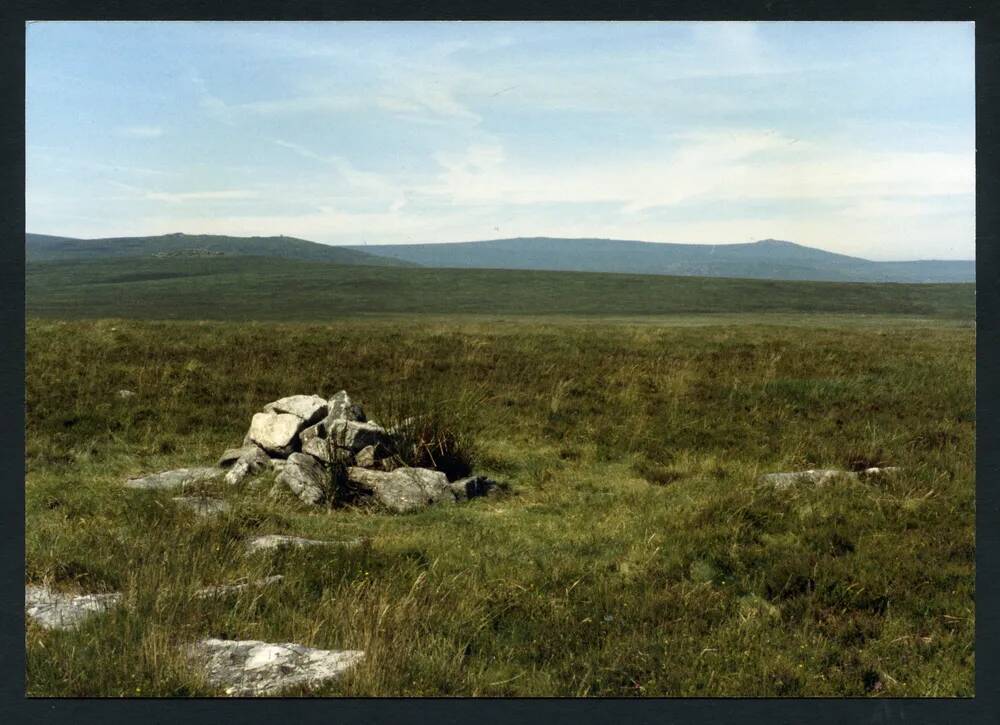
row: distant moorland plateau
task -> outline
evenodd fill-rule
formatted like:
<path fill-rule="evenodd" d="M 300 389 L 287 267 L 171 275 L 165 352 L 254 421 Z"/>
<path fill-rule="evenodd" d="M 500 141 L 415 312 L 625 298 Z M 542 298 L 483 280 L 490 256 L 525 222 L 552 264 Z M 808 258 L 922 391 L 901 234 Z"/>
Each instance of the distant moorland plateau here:
<path fill-rule="evenodd" d="M 333 246 L 291 237 L 242 237 L 176 234 L 158 236 L 89 239 L 26 234 L 26 257 L 29 262 L 140 256 L 210 256 L 229 255 L 274 257 L 348 265 L 565 271 L 811 281 L 936 283 L 974 282 L 976 263 L 972 260 L 873 261 L 772 239 L 740 244 L 681 244 L 603 239 L 572 239 L 539 237 L 451 243 Z"/>

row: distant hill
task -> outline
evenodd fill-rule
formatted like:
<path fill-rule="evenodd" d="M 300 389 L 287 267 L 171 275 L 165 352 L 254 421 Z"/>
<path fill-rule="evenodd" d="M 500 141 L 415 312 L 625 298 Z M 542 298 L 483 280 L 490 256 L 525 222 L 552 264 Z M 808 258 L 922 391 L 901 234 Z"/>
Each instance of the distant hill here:
<path fill-rule="evenodd" d="M 229 255 L 209 257 L 115 257 L 26 263 L 26 310 L 29 317 L 270 320 L 317 320 L 385 314 L 568 315 L 595 317 L 678 315 L 701 313 L 743 314 L 766 313 L 852 314 L 974 319 L 976 290 L 972 284 L 871 284 L 680 277 L 646 275 L 508 270 L 401 268 L 335 264 L 268 257 Z"/>
<path fill-rule="evenodd" d="M 789 242 L 769 239 L 752 243 L 707 245 L 658 243 L 589 238 L 577 239 L 535 237 L 454 243 L 365 246 L 364 252 L 429 267 L 454 268 L 476 268 L 608 272 L 686 276 L 856 282 L 974 282 L 975 262 L 935 260 L 896 262 L 878 262 L 829 252 Z"/>
<path fill-rule="evenodd" d="M 290 237 L 237 237 L 214 235 L 167 234 L 162 236 L 81 239 L 27 233 L 26 238 L 26 260 L 30 262 L 78 260 L 114 257 L 171 257 L 260 256 L 312 261 L 321 261 L 346 265 L 385 266 L 415 266 L 410 262 L 374 255 L 344 247 L 337 247 Z"/>

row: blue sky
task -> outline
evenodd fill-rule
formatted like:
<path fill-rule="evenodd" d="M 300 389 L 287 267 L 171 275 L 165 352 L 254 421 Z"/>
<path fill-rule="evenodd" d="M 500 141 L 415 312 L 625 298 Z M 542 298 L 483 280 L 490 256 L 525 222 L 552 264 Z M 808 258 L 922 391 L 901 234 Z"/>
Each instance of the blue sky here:
<path fill-rule="evenodd" d="M 974 30 L 972 23 L 229 23 L 41 23 L 27 27 L 27 230 L 85 238 L 174 232 L 294 236 L 332 244 L 438 242 L 519 236 L 607 237 L 669 242 L 721 243 L 778 238 L 874 259 L 973 258 L 975 246 Z"/>

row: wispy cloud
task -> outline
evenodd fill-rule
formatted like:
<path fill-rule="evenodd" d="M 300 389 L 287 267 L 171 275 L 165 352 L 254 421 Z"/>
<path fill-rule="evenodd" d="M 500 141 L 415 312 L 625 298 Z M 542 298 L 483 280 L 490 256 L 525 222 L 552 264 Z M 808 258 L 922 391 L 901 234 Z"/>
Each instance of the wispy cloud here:
<path fill-rule="evenodd" d="M 555 170 L 508 158 L 501 146 L 471 146 L 461 155 L 438 155 L 441 171 L 436 181 L 422 188 L 423 192 L 445 196 L 453 202 L 540 204 L 617 202 L 629 213 L 710 197 L 720 200 L 776 199 L 794 203 L 798 200 L 972 194 L 975 186 L 972 160 L 967 154 L 921 153 L 867 153 L 853 149 L 809 144 L 772 131 L 736 130 L 724 132 L 703 132 L 675 135 L 671 150 L 650 152 L 642 157 L 580 159 L 572 165 Z"/>
<path fill-rule="evenodd" d="M 359 169 L 342 156 L 320 154 L 302 145 L 281 139 L 271 139 L 275 145 L 286 149 L 303 158 L 318 162 L 333 169 L 344 182 L 353 190 L 366 193 L 370 201 L 392 196 L 392 206 L 397 209 L 403 206 L 402 188 L 405 183 L 402 179 L 397 181 L 385 175 Z"/>
<path fill-rule="evenodd" d="M 170 191 L 154 190 L 135 185 L 114 180 L 109 180 L 108 184 L 127 193 L 123 196 L 111 197 L 109 201 L 119 200 L 128 201 L 147 201 L 164 202 L 170 204 L 178 204 L 190 202 L 237 201 L 256 199 L 260 198 L 260 191 L 252 189 L 224 189 L 174 192 Z"/>
<path fill-rule="evenodd" d="M 129 126 L 119 128 L 118 133 L 123 136 L 140 139 L 152 139 L 162 137 L 165 133 L 164 127 L 156 126 Z"/>
<path fill-rule="evenodd" d="M 225 190 L 183 192 L 148 192 L 143 195 L 144 199 L 155 201 L 163 201 L 171 203 L 236 200 L 258 199 L 261 193 L 251 190 L 229 189 Z"/>

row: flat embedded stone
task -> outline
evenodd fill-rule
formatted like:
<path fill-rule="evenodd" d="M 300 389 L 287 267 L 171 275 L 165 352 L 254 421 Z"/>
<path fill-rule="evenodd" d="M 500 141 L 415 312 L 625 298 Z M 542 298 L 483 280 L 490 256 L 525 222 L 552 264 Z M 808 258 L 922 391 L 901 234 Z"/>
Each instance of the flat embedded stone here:
<path fill-rule="evenodd" d="M 496 485 L 496 482 L 486 476 L 476 475 L 457 480 L 448 484 L 455 496 L 456 500 L 461 501 L 476 497 L 487 495 Z"/>
<path fill-rule="evenodd" d="M 775 489 L 782 490 L 786 489 L 797 484 L 809 484 L 819 486 L 828 485 L 840 481 L 858 480 L 858 475 L 853 472 L 835 469 L 810 469 L 806 471 L 773 473 L 761 475 L 759 479 L 762 483 L 773 485 Z"/>
<path fill-rule="evenodd" d="M 204 668 L 207 679 L 212 685 L 222 688 L 229 696 L 248 696 L 273 695 L 292 687 L 317 686 L 339 677 L 364 658 L 364 652 L 356 650 L 320 650 L 293 643 L 275 644 L 252 640 L 205 639 L 189 647 L 188 654 L 194 660 L 199 661 Z"/>
<path fill-rule="evenodd" d="M 25 614 L 46 629 L 70 630 L 75 628 L 91 616 L 105 612 L 118 605 L 121 600 L 121 593 L 112 593 L 77 595 L 58 592 L 41 586 L 25 586 Z"/>
<path fill-rule="evenodd" d="M 223 475 L 222 471 L 213 467 L 200 467 L 196 468 L 183 468 L 165 471 L 128 479 L 124 485 L 128 488 L 147 490 L 169 490 L 182 489 L 191 485 L 216 479 Z"/>
<path fill-rule="evenodd" d="M 175 497 L 171 499 L 181 506 L 192 510 L 196 515 L 205 517 L 227 512 L 231 510 L 231 505 L 226 501 L 219 499 L 208 497 Z"/>
<path fill-rule="evenodd" d="M 331 546 L 354 547 L 358 546 L 362 543 L 360 539 L 338 541 L 316 540 L 286 535 L 269 534 L 255 537 L 247 542 L 246 547 L 247 553 L 254 553 L 260 551 L 287 548 L 303 548 L 317 546 Z"/>

